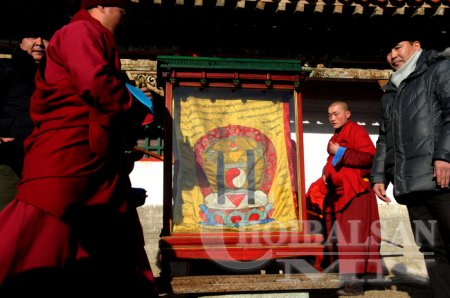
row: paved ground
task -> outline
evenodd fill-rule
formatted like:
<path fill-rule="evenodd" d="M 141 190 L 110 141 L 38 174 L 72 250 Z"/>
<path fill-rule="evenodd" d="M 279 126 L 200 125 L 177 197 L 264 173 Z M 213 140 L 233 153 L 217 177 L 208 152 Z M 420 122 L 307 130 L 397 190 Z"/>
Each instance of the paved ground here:
<path fill-rule="evenodd" d="M 428 289 L 425 266 L 422 254 L 418 251 L 418 247 L 415 245 L 406 210 L 403 205 L 379 205 L 380 214 L 382 229 L 382 238 L 401 245 L 395 245 L 385 241 L 382 242 L 381 250 L 383 262 L 388 274 L 387 278 L 388 282 L 367 285 L 364 295 L 355 297 L 388 298 L 425 298 L 432 297 Z M 157 206 L 151 207 L 147 206 L 146 208 L 139 208 L 140 216 L 142 221 L 147 244 L 146 249 L 156 278 L 160 278 L 160 269 L 157 260 L 159 235 L 162 225 L 162 206 Z M 210 296 L 222 297 L 231 294 L 226 292 L 212 294 L 205 290 L 205 294 L 177 294 L 177 295 L 162 293 L 160 297 L 175 298 L 200 298 Z M 328 288 L 321 288 L 323 289 L 307 290 L 310 298 L 327 298 L 338 297 L 336 293 L 336 289 Z M 258 293 L 274 293 L 273 297 L 281 297 L 286 298 L 287 296 L 280 295 L 276 296 L 277 292 L 264 291 L 262 290 Z M 243 298 L 242 294 L 232 293 L 232 298 Z M 213 274 L 209 266 L 202 266 L 209 274 Z"/>
<path fill-rule="evenodd" d="M 372 284 L 365 287 L 364 295 L 356 296 L 351 297 L 389 298 L 425 298 L 432 297 L 428 287 L 428 283 L 415 280 L 410 277 L 391 277 L 391 282 L 387 282 L 383 284 Z M 309 292 L 309 298 L 342 298 L 347 296 L 338 296 L 335 290 L 317 290 Z"/>
<path fill-rule="evenodd" d="M 416 278 L 413 276 L 387 276 L 385 282 L 369 283 L 365 285 L 365 291 L 363 295 L 352 297 L 387 298 L 426 298 L 431 297 L 431 293 L 429 292 L 428 283 L 422 278 Z M 225 293 L 178 294 L 161 293 L 160 297 L 175 298 L 190 298 L 231 297 L 236 298 L 257 297 L 258 292 Z M 343 298 L 347 296 L 338 296 L 335 289 L 309 289 L 305 290 L 296 290 L 299 294 L 297 297 L 306 297 L 300 293 L 308 293 L 308 298 Z M 269 297 L 278 298 L 282 298 L 291 297 L 296 292 L 291 290 L 289 291 L 260 291 L 259 293 L 265 295 L 270 294 Z"/>

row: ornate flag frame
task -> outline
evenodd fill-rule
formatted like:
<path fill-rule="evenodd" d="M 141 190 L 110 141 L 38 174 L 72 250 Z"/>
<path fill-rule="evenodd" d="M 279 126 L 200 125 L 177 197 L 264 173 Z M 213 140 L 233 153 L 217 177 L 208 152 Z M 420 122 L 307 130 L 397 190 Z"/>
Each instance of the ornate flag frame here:
<path fill-rule="evenodd" d="M 157 56 L 158 80 L 165 83 L 164 193 L 163 212 L 163 227 L 159 243 L 162 268 L 168 271 L 166 263 L 180 261 L 208 260 L 236 265 L 275 259 L 314 257 L 314 266 L 318 269 L 323 253 L 323 235 L 308 224 L 305 196 L 301 88 L 310 73 L 303 69 L 299 60 L 283 60 L 171 56 Z"/>

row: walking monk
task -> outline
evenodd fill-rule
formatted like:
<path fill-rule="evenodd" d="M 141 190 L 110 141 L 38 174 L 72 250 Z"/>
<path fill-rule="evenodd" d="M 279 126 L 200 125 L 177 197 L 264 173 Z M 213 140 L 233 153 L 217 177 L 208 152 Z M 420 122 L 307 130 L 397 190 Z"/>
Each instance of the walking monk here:
<path fill-rule="evenodd" d="M 81 7 L 68 24 L 55 32 L 48 45 L 46 59 L 40 63 L 36 83 L 36 90 L 31 99 L 30 114 L 35 128 L 25 142 L 25 155 L 23 175 L 16 197 L 0 214 L 0 297 L 38 296 L 51 297 L 115 296 L 132 297 L 157 297 L 155 284 L 149 262 L 144 249 L 144 239 L 132 193 L 129 175 L 134 163 L 131 152 L 137 141 L 133 136 L 149 112 L 127 89 L 123 77 L 115 38 L 115 34 L 126 16 L 129 0 L 81 0 Z"/>
<path fill-rule="evenodd" d="M 361 126 L 350 120 L 351 113 L 346 102 L 335 101 L 328 108 L 328 118 L 335 131 L 328 144 L 328 151 L 329 155 L 323 171 L 322 181 L 326 184 L 327 193 L 324 200 L 323 209 L 325 215 L 326 239 L 325 259 L 331 264 L 337 260 L 339 265 L 339 272 L 345 284 L 344 288 L 338 290 L 338 295 L 359 295 L 363 293 L 362 278 L 381 273 L 380 248 L 381 235 L 377 201 L 368 179 L 375 152 L 375 147 L 366 130 Z"/>

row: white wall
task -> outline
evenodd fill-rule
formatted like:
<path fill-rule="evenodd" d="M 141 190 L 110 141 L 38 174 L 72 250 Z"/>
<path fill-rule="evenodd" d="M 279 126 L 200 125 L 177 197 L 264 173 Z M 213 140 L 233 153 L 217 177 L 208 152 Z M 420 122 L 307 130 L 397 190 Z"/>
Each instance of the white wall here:
<path fill-rule="evenodd" d="M 130 175 L 131 182 L 133 187 L 143 188 L 147 190 L 147 196 L 146 200 L 145 205 L 163 205 L 163 161 L 136 161 L 134 168 Z"/>

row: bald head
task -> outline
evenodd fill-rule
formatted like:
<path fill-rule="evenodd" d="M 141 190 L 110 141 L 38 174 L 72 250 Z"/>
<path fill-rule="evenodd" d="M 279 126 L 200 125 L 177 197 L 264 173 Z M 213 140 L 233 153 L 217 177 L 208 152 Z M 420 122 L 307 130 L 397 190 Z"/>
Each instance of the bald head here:
<path fill-rule="evenodd" d="M 346 124 L 351 115 L 351 113 L 346 102 L 340 101 L 336 101 L 332 103 L 331 103 L 328 108 L 328 116 L 330 123 L 331 124 L 333 128 L 337 129 L 341 127 L 345 124 Z"/>
<path fill-rule="evenodd" d="M 348 104 L 346 102 L 342 101 L 336 101 L 332 102 L 329 106 L 329 108 L 335 107 L 337 106 L 344 110 L 345 111 L 349 111 Z"/>

